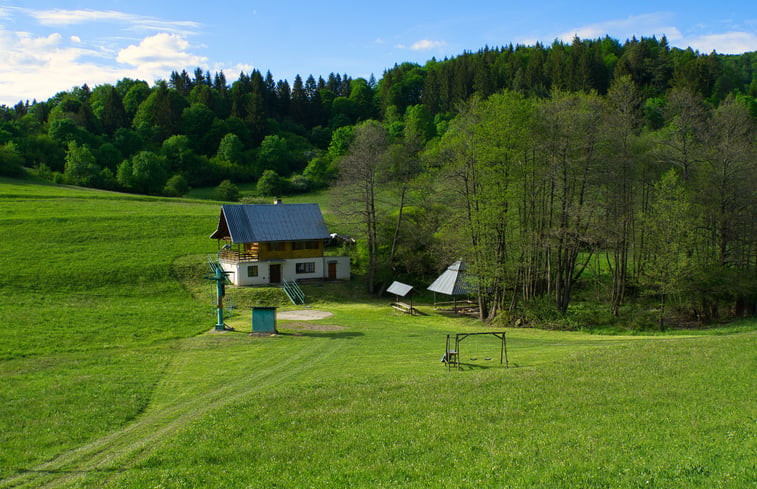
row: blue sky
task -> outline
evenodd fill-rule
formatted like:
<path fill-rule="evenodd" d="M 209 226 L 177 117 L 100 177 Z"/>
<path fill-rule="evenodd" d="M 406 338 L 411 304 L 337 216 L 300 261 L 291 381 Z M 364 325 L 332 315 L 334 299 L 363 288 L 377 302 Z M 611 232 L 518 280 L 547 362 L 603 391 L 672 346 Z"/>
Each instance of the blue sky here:
<path fill-rule="evenodd" d="M 549 43 L 556 39 L 595 38 L 607 34 L 622 41 L 633 36 L 666 35 L 672 47 L 691 47 L 701 52 L 738 53 L 757 50 L 757 10 L 753 2 L 728 0 L 713 3 L 684 1 L 653 2 L 645 0 L 615 4 L 595 1 L 575 2 L 544 0 L 539 2 L 459 1 L 410 2 L 404 1 L 319 3 L 311 1 L 265 2 L 230 0 L 211 2 L 144 0 L 98 0 L 20 1 L 0 0 L 0 104 L 10 105 L 25 99 L 45 100 L 56 93 L 86 83 L 92 87 L 127 77 L 144 79 L 151 84 L 176 69 L 191 72 L 198 66 L 212 72 L 223 70 L 230 82 L 236 79 L 240 71 L 270 70 L 276 80 L 286 78 L 291 82 L 296 74 L 326 76 L 331 72 L 366 78 L 373 73 L 378 80 L 385 69 L 405 60 L 422 64 L 434 56 L 438 59 L 490 45 Z"/>

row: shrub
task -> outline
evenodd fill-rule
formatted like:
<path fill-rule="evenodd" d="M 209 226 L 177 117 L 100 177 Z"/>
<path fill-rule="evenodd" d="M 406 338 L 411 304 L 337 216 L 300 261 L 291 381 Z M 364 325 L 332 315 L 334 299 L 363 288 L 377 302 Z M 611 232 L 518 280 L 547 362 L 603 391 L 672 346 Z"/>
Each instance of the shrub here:
<path fill-rule="evenodd" d="M 224 180 L 216 187 L 215 191 L 217 196 L 220 200 L 233 201 L 238 201 L 240 194 L 238 187 L 229 180 Z"/>
<path fill-rule="evenodd" d="M 284 182 L 276 172 L 272 170 L 266 170 L 257 183 L 257 193 L 260 195 L 271 196 L 280 195 L 285 189 Z"/>
<path fill-rule="evenodd" d="M 169 179 L 166 184 L 163 190 L 164 195 L 174 197 L 179 197 L 185 195 L 189 190 L 189 186 L 185 178 L 181 174 L 176 174 Z"/>

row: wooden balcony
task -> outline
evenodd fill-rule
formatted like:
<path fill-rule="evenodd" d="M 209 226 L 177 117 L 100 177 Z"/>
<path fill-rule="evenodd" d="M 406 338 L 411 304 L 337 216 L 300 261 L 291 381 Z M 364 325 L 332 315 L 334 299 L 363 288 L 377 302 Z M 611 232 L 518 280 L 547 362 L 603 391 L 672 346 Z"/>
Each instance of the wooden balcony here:
<path fill-rule="evenodd" d="M 236 262 L 251 261 L 258 261 L 260 256 L 256 253 L 248 252 L 242 252 L 234 250 L 221 250 L 218 254 L 219 259 Z"/>
<path fill-rule="evenodd" d="M 237 244 L 233 245 L 229 244 L 218 250 L 218 255 L 219 259 L 235 262 L 257 261 L 260 259 L 258 243 L 246 243 L 243 245 Z"/>

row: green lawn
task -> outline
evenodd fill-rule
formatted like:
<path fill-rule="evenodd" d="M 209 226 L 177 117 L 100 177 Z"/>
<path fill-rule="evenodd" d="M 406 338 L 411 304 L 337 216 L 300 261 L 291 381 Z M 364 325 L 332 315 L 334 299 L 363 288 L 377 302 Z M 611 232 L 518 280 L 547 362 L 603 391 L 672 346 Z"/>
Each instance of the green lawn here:
<path fill-rule="evenodd" d="M 216 243 L 207 238 L 216 225 L 219 203 L 141 197 L 0 179 L 0 251 L 3 265 L 0 294 L 0 487 L 622 487 L 756 487 L 757 479 L 757 320 L 690 335 L 608 336 L 523 329 L 507 330 L 509 370 L 494 360 L 500 351 L 496 339 L 469 338 L 462 353 L 463 371 L 450 373 L 440 362 L 446 333 L 485 331 L 478 321 L 441 315 L 422 305 L 423 316 L 410 317 L 391 311 L 386 302 L 363 297 L 358 283 L 304 287 L 313 307 L 334 313 L 332 317 L 313 322 L 279 321 L 280 336 L 249 336 L 249 305 L 268 301 L 287 307 L 276 289 L 229 290 L 238 307 L 228 322 L 239 330 L 216 335 L 208 288 L 202 280 L 205 254 L 215 252 Z"/>

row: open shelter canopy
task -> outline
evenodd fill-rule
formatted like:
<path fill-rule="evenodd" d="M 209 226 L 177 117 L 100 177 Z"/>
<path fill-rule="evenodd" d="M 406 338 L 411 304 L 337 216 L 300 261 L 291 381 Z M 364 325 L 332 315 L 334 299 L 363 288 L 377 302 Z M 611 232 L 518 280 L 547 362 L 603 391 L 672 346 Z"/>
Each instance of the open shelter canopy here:
<path fill-rule="evenodd" d="M 475 292 L 471 284 L 467 278 L 466 267 L 462 260 L 458 260 L 448 267 L 427 289 L 431 291 L 453 296 L 460 295 L 469 295 Z"/>
<path fill-rule="evenodd" d="M 387 292 L 401 297 L 405 297 L 413 293 L 413 286 L 396 281 L 395 281 L 387 288 Z"/>

